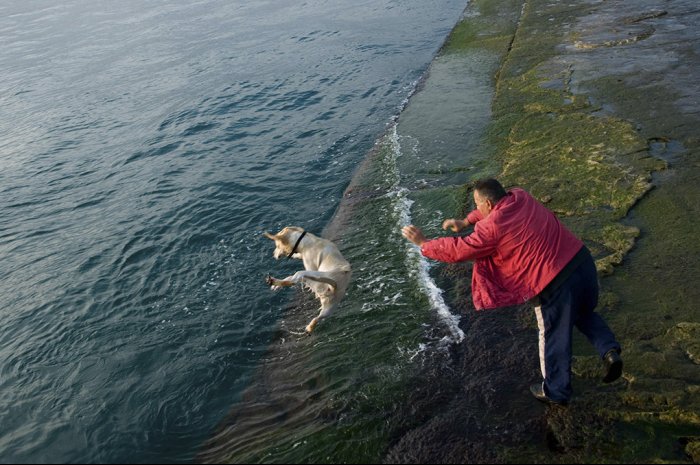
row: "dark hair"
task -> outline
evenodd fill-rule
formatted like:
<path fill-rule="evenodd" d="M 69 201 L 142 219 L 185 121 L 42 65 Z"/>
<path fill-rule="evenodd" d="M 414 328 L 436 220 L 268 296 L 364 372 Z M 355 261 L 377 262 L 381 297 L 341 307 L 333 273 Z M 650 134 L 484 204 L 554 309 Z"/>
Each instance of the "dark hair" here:
<path fill-rule="evenodd" d="M 475 183 L 474 190 L 478 191 L 480 196 L 490 201 L 495 205 L 500 200 L 507 195 L 506 191 L 500 183 L 494 179 L 490 178 L 488 179 L 479 180 Z"/>

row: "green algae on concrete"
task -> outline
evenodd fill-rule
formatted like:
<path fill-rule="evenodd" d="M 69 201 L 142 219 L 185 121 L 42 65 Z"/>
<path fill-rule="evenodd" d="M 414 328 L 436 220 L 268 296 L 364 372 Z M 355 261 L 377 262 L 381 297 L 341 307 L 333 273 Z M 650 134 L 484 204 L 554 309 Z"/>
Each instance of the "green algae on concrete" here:
<path fill-rule="evenodd" d="M 562 31 L 554 28 L 554 23 L 570 19 L 559 5 L 556 9 L 557 21 L 546 20 L 546 30 L 532 38 L 519 31 L 504 65 L 505 72 L 500 73 L 494 105 L 494 134 L 506 134 L 500 140 L 503 171 L 500 177 L 505 184 L 523 186 L 559 215 L 585 217 L 585 221 L 577 220 L 575 230 L 586 242 L 603 245 L 607 251 L 597 253 L 597 266 L 603 273 L 611 273 L 613 264 L 618 264 L 630 249 L 637 234 L 633 229 L 622 227 L 617 223 L 642 196 L 651 189 L 651 172 L 666 168 L 665 162 L 650 155 L 648 141 L 641 136 L 631 123 L 612 116 L 598 116 L 591 114 L 596 110 L 584 95 L 574 94 L 570 88 L 570 67 L 551 61 L 556 52 L 553 44 L 566 40 Z M 539 2 L 530 1 L 521 22 L 522 27 L 529 28 L 538 19 L 531 12 Z M 551 17 L 548 11 L 540 11 L 540 15 Z"/>
<path fill-rule="evenodd" d="M 621 421 L 642 425 L 651 437 L 656 432 L 668 440 L 662 447 L 674 444 L 692 460 L 698 461 L 691 438 L 700 435 L 698 416 L 700 409 L 700 371 L 697 360 L 699 342 L 697 304 L 700 294 L 693 277 L 700 275 L 700 243 L 697 239 L 700 228 L 700 198 L 697 187 L 700 180 L 697 104 L 698 98 L 697 73 L 688 72 L 697 68 L 697 49 L 699 38 L 697 27 L 697 3 L 678 0 L 665 15 L 646 14 L 646 27 L 655 30 L 654 35 L 641 37 L 633 43 L 604 45 L 581 54 L 574 54 L 571 61 L 579 73 L 571 85 L 601 104 L 603 114 L 613 114 L 633 122 L 641 137 L 649 141 L 652 153 L 668 162 L 668 169 L 653 176 L 657 187 L 635 206 L 625 222 L 641 230 L 635 247 L 614 274 L 604 279 L 602 284 L 616 295 L 608 303 L 608 322 L 618 330 L 625 353 L 625 389 L 619 394 L 623 406 L 615 411 Z M 653 12 L 669 6 L 663 2 L 643 1 L 631 8 L 620 1 L 599 5 L 601 22 L 590 27 L 626 30 L 628 26 L 618 23 L 618 18 L 629 16 L 632 10 Z M 603 44 L 588 32 L 584 35 L 589 43 Z"/>
<path fill-rule="evenodd" d="M 619 76 L 608 68 L 602 73 L 578 54 L 575 60 L 566 56 L 567 50 L 590 50 L 586 45 L 633 47 L 652 36 L 653 27 L 638 22 L 667 16 L 665 10 L 622 17 L 625 27 L 641 31 L 630 40 L 600 40 L 596 33 L 579 30 L 579 23 L 595 14 L 602 5 L 607 8 L 603 21 L 611 19 L 618 2 L 552 2 L 529 0 L 520 2 L 522 15 L 511 42 L 503 37 L 499 44 L 510 43 L 501 68 L 497 73 L 490 141 L 502 163 L 502 172 L 498 176 L 505 184 L 525 187 L 563 219 L 583 239 L 594 254 L 600 275 L 614 275 L 602 293 L 600 309 L 618 334 L 625 348 L 625 380 L 610 387 L 603 402 L 598 396 L 600 390 L 593 385 L 575 401 L 588 407 L 586 413 L 575 407 L 548 418 L 554 456 L 519 446 L 501 451 L 503 457 L 528 457 L 537 462 L 638 461 L 676 461 L 684 452 L 695 459 L 699 406 L 697 357 L 700 340 L 692 313 L 695 303 L 686 299 L 679 302 L 681 281 L 672 281 L 670 290 L 654 279 L 660 270 L 649 266 L 645 284 L 630 287 L 646 293 L 655 287 L 670 297 L 651 299 L 655 305 L 628 306 L 629 292 L 623 297 L 617 294 L 621 283 L 630 282 L 629 270 L 617 270 L 643 233 L 639 225 L 628 222 L 629 211 L 651 192 L 653 174 L 669 168 L 669 149 L 677 139 L 688 150 L 674 155 L 681 159 L 700 144 L 692 132 L 698 122 L 678 112 L 674 104 L 686 96 L 646 84 L 630 86 L 631 77 Z M 654 200 L 643 205 L 642 212 L 657 204 L 645 220 L 658 222 L 672 253 L 684 246 L 687 254 L 673 265 L 656 249 L 654 263 L 683 270 L 688 256 L 697 256 L 697 228 L 693 229 L 678 203 L 660 206 L 657 199 L 682 198 L 688 211 L 698 210 L 689 200 L 692 183 L 684 182 L 678 191 L 650 196 Z M 494 47 L 480 36 L 490 18 L 480 13 L 466 16 L 448 43 L 452 51 Z M 577 355 L 573 370 L 582 383 L 591 383 L 599 376 L 600 362 L 597 356 Z M 577 443 L 572 432 L 577 425 L 584 429 Z M 581 80 L 582 69 L 584 77 L 603 73 L 604 78 Z M 697 158 L 689 160 L 697 173 Z M 601 428 L 585 432 L 591 423 Z M 694 178 L 686 172 L 676 178 Z M 663 80 L 652 75 L 651 83 Z M 613 31 L 617 24 L 604 25 Z"/>
<path fill-rule="evenodd" d="M 697 94 L 688 90 L 690 71 L 682 68 L 697 66 L 697 30 L 666 14 L 636 13 L 634 22 L 663 19 L 664 23 L 652 25 L 657 32 L 666 27 L 659 42 L 647 32 L 635 35 L 633 40 L 600 41 L 580 24 L 604 21 L 607 28 L 628 27 L 630 15 L 624 12 L 637 9 L 659 10 L 653 0 L 631 5 L 617 1 L 582 1 L 552 2 L 528 0 L 515 9 L 522 14 L 512 40 L 496 35 L 489 41 L 486 24 L 496 24 L 478 7 L 493 4 L 515 6 L 510 2 L 476 2 L 444 49 L 450 53 L 467 53 L 476 50 L 507 50 L 501 69 L 495 73 L 496 83 L 489 146 L 502 163 L 500 177 L 505 184 L 525 187 L 562 218 L 588 245 L 605 280 L 599 309 L 618 335 L 624 349 L 624 379 L 609 386 L 600 386 L 600 361 L 579 338 L 575 344 L 574 384 L 577 395 L 569 410 L 547 411 L 548 451 L 522 444 L 499 449 L 501 460 L 556 463 L 697 461 L 700 403 L 697 318 L 698 287 L 692 284 L 698 270 L 700 215 L 697 187 L 700 181 Z M 688 47 L 674 40 L 673 34 L 689 35 Z M 622 46 L 633 55 L 622 59 L 620 51 L 604 52 Z M 654 70 L 631 69 L 635 60 Z M 680 2 L 690 16 L 693 12 L 692 2 Z M 601 43 L 601 47 L 581 47 L 583 43 Z M 666 84 L 675 75 L 680 85 Z M 625 60 L 618 71 L 615 57 Z M 629 254 L 639 259 L 630 267 Z M 638 28 L 650 32 L 648 24 Z M 663 187 L 651 191 L 654 183 Z M 665 52 L 670 43 L 675 49 Z"/>
<path fill-rule="evenodd" d="M 469 50 L 487 50 L 501 55 L 505 54 L 511 43 L 522 5 L 522 0 L 504 0 L 500 1 L 484 0 L 473 0 L 465 13 L 465 19 L 458 23 L 448 37 L 441 51 L 441 55 L 446 55 L 454 53 L 462 53 Z"/>

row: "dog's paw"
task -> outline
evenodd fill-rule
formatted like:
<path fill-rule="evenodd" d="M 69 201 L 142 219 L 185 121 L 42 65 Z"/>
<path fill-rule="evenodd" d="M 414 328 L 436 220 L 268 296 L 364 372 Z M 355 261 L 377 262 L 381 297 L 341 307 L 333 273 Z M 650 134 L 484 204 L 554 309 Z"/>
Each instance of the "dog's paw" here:
<path fill-rule="evenodd" d="M 266 284 L 269 286 L 272 291 L 277 291 L 282 290 L 283 286 L 277 284 L 278 280 L 269 275 L 268 275 L 265 280 Z"/>
<path fill-rule="evenodd" d="M 306 327 L 305 329 L 308 334 L 312 333 L 315 327 L 318 322 L 318 318 L 314 318 Z"/>

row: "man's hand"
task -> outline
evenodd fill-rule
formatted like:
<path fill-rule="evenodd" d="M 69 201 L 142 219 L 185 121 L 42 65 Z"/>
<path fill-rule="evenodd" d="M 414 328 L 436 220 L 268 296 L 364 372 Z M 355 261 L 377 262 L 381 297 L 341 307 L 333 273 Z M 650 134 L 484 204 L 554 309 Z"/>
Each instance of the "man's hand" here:
<path fill-rule="evenodd" d="M 407 239 L 420 247 L 428 239 L 424 235 L 420 229 L 412 225 L 402 227 L 402 235 Z"/>
<path fill-rule="evenodd" d="M 467 222 L 462 220 L 456 219 L 446 219 L 442 224 L 442 228 L 445 230 L 450 229 L 454 232 L 458 232 L 467 226 L 468 224 Z"/>

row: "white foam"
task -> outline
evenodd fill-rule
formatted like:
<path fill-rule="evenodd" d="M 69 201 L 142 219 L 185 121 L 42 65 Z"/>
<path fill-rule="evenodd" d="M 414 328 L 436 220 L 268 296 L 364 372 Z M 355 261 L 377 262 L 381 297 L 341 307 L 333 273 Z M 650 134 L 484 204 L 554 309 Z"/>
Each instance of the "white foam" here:
<path fill-rule="evenodd" d="M 443 297 L 443 290 L 438 287 L 430 275 L 430 263 L 422 255 L 419 248 L 405 240 L 407 249 L 406 262 L 410 275 L 416 278 L 423 293 L 427 296 L 432 309 L 436 312 L 439 318 L 445 325 L 451 335 L 443 337 L 443 342 L 450 343 L 459 343 L 465 338 L 464 332 L 459 328 L 460 316 L 452 314 Z M 394 198 L 394 212 L 399 228 L 412 223 L 411 212 L 413 201 L 408 198 L 408 190 L 400 186 L 400 174 L 398 170 L 397 158 L 401 155 L 401 148 L 395 123 L 388 134 L 391 157 L 386 161 L 390 164 L 386 179 L 392 186 L 387 196 Z"/>

